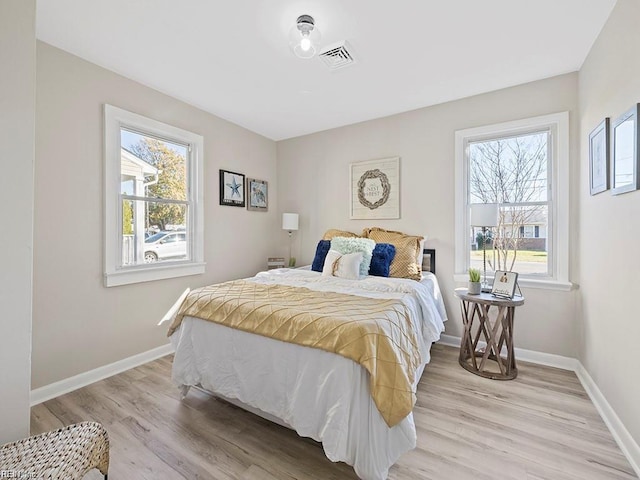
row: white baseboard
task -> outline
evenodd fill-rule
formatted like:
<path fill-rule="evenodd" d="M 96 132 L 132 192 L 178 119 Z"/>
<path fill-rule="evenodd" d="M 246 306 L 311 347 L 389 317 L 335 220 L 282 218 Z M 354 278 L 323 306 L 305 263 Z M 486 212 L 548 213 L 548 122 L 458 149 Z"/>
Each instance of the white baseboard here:
<path fill-rule="evenodd" d="M 33 406 L 48 400 L 70 392 L 98 381 L 165 356 L 174 352 L 172 345 L 168 344 L 153 349 L 118 361 L 65 379 L 48 385 L 31 390 L 30 399 L 30 405 Z"/>
<path fill-rule="evenodd" d="M 579 360 L 574 358 L 523 349 L 515 348 L 515 353 L 518 360 L 554 367 L 575 372 L 577 376 L 621 450 L 631 465 L 638 477 L 640 477 L 640 446 L 633 438 L 598 387 L 592 378 Z M 457 336 L 443 335 L 438 343 L 459 348 L 461 339 Z"/>
<path fill-rule="evenodd" d="M 587 371 L 579 361 L 578 366 L 575 371 L 579 379 L 614 438 L 623 453 L 629 461 L 637 476 L 640 477 L 640 446 L 633 438 Z"/>
<path fill-rule="evenodd" d="M 437 343 L 449 346 L 457 347 L 461 346 L 460 345 L 461 338 L 459 337 L 452 336 L 450 335 L 442 334 L 439 341 Z"/>
<path fill-rule="evenodd" d="M 573 371 L 575 372 L 579 363 L 577 359 L 554 354 L 540 352 L 518 348 L 514 348 L 517 360 L 525 361 L 537 364 Z M 442 335 L 439 343 L 450 346 L 460 347 L 461 338 L 448 335 Z M 486 347 L 486 342 L 479 342 L 477 346 Z M 503 353 L 506 354 L 506 352 L 503 348 Z"/>

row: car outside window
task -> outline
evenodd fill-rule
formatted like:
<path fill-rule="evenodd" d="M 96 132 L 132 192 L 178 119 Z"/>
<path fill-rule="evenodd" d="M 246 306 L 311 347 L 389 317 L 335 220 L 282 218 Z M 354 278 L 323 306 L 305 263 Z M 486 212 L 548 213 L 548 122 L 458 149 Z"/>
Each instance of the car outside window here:
<path fill-rule="evenodd" d="M 203 141 L 202 136 L 105 104 L 105 286 L 112 286 L 200 273 L 204 272 L 203 246 L 202 175 Z"/>

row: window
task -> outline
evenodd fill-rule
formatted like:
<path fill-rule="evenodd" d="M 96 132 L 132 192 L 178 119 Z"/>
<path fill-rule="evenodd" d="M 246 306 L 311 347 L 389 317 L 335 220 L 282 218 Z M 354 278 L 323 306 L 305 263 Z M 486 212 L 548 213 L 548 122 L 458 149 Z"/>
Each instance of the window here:
<path fill-rule="evenodd" d="M 202 162 L 203 140 L 201 136 L 141 116 L 109 105 L 105 105 L 105 285 L 110 286 L 195 274 L 204 272 L 202 226 Z"/>
<path fill-rule="evenodd" d="M 550 247 L 544 238 L 531 240 L 534 224 L 542 224 L 550 231 L 551 222 L 547 213 L 552 207 L 550 191 L 551 182 L 549 165 L 550 159 L 550 127 L 537 131 L 501 136 L 492 135 L 486 138 L 467 141 L 466 160 L 468 175 L 468 204 L 485 203 L 499 203 L 498 224 L 491 233 L 491 240 L 487 239 L 487 246 L 491 248 L 488 264 L 491 270 L 517 271 L 521 275 L 551 276 Z M 482 242 L 482 227 L 471 227 L 472 232 L 469 255 L 471 267 L 483 269 L 483 252 L 477 248 Z"/>
<path fill-rule="evenodd" d="M 510 270 L 518 272 L 522 284 L 526 285 L 571 288 L 568 278 L 568 113 L 561 113 L 456 132 L 456 274 L 462 275 L 471 267 L 483 269 L 483 246 L 486 250 L 488 277 L 496 270 Z M 496 203 L 500 206 L 496 227 L 485 229 L 470 225 L 470 205 L 479 203 Z"/>

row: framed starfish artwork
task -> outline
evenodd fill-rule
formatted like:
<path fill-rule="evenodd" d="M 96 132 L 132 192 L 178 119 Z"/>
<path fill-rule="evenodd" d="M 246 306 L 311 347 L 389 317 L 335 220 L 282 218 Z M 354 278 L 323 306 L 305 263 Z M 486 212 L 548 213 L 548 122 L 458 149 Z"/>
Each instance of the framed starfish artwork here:
<path fill-rule="evenodd" d="M 245 200 L 245 175 L 220 169 L 219 171 L 220 183 L 220 205 L 235 206 L 244 208 L 246 203 Z"/>

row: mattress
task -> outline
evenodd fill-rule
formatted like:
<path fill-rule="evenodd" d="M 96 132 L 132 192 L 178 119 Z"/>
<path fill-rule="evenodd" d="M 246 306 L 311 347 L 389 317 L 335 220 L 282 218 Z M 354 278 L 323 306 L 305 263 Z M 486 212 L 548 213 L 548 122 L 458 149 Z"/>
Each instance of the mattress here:
<path fill-rule="evenodd" d="M 237 330 L 195 318 L 185 317 L 180 327 L 170 338 L 176 350 L 172 376 L 177 385 L 197 385 L 226 398 L 233 399 L 276 418 L 299 434 L 321 442 L 326 456 L 333 461 L 342 461 L 352 466 L 359 477 L 368 480 L 381 480 L 387 478 L 389 468 L 404 453 L 416 447 L 416 431 L 412 413 L 390 429 L 384 421 L 370 395 L 368 373 L 359 364 L 338 355 Z M 446 316 L 436 277 L 427 272 L 420 283 L 412 280 L 371 277 L 356 281 L 322 276 L 318 273 L 297 269 L 262 272 L 250 280 L 260 283 L 273 283 L 302 286 L 320 291 L 333 291 L 374 298 L 401 298 L 408 308 L 419 338 L 419 345 L 422 361 L 414 382 L 414 389 L 429 358 L 430 343 L 437 341 L 443 329 Z"/>

